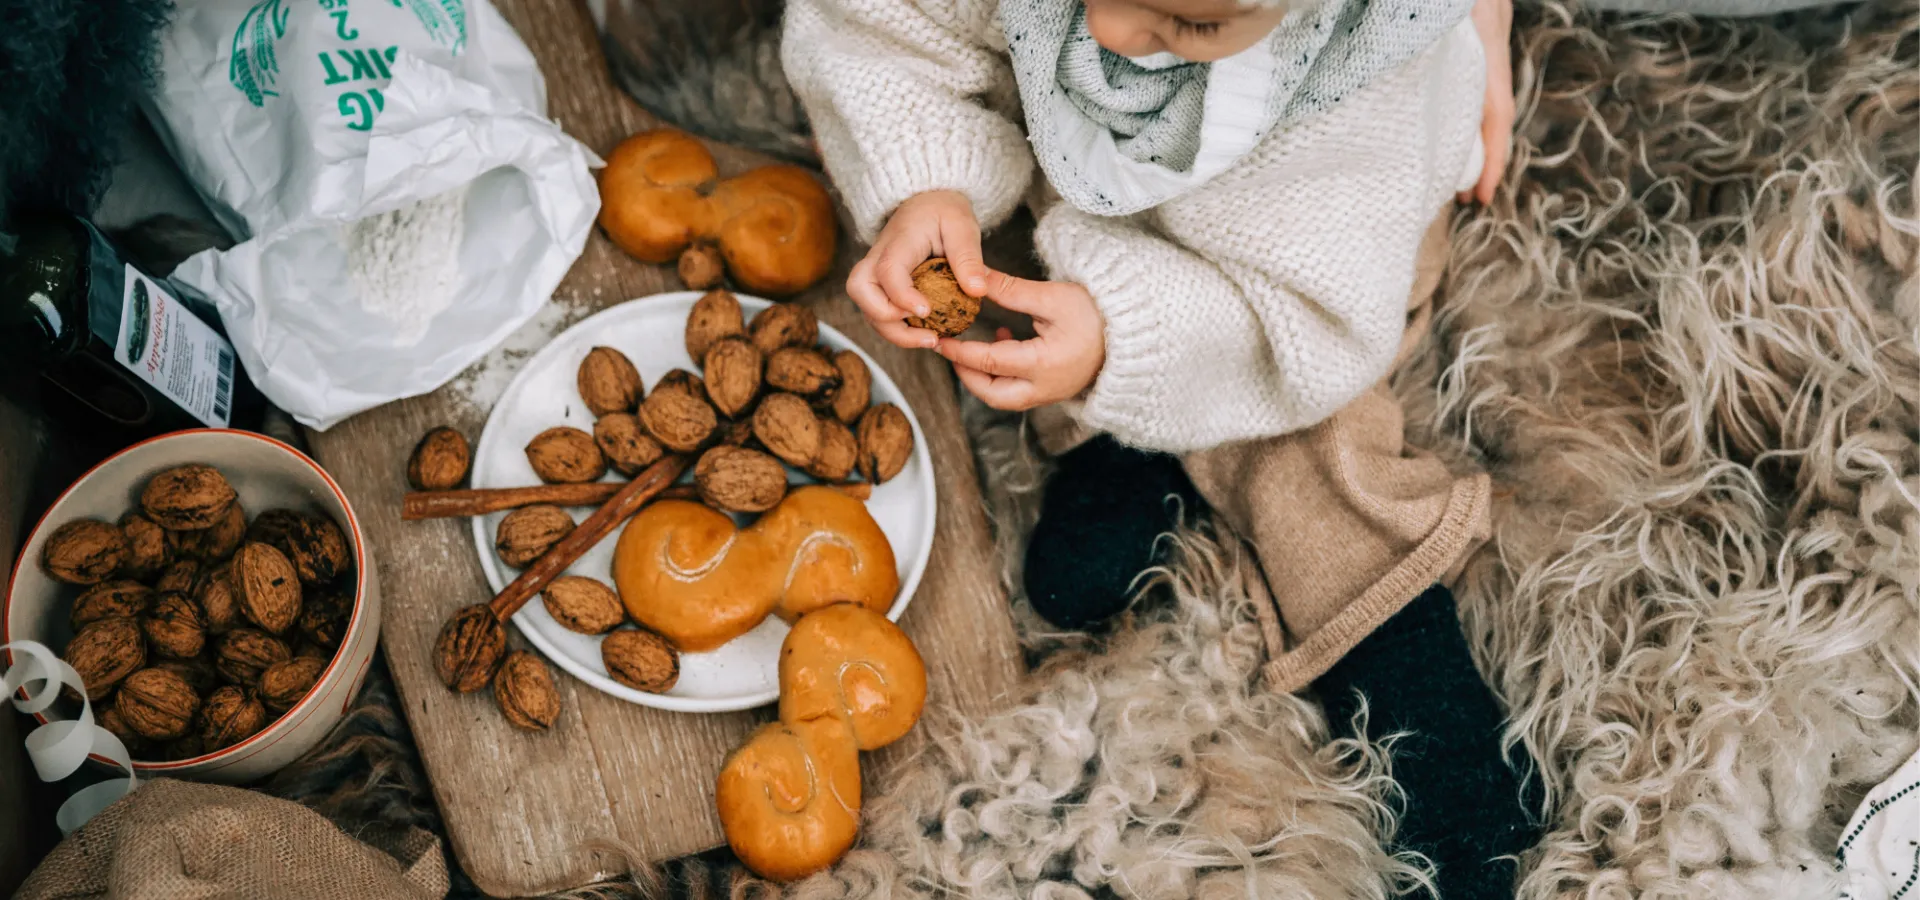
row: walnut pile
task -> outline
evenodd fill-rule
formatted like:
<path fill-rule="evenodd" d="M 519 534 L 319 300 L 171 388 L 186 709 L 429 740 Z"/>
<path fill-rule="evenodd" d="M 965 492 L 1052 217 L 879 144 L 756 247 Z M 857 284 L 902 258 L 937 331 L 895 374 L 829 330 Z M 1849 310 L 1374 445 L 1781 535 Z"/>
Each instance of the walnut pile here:
<path fill-rule="evenodd" d="M 67 618 L 73 633 L 62 654 L 81 676 L 100 722 L 124 741 L 137 761 L 177 761 L 228 748 L 267 729 L 316 685 L 346 638 L 355 603 L 355 560 L 346 533 L 332 517 L 318 510 L 268 509 L 251 518 L 229 480 L 211 466 L 188 464 L 159 472 L 140 490 L 138 504 L 112 524 L 91 518 L 65 523 L 48 538 L 39 562 L 58 581 L 76 585 Z M 466 444 L 460 439 L 459 476 L 431 482 L 455 484 L 466 474 Z"/>

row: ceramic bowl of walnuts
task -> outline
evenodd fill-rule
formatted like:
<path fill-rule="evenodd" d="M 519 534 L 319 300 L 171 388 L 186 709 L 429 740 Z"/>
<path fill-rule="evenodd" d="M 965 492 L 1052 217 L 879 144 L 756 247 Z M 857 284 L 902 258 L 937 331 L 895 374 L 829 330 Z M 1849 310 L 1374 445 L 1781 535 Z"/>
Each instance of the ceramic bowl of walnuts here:
<path fill-rule="evenodd" d="M 339 487 L 316 463 L 284 443 L 251 432 L 195 429 L 131 446 L 90 471 L 61 495 L 36 526 L 13 569 L 0 628 L 0 643 L 31 639 L 54 649 L 81 675 L 95 720 L 125 742 L 141 776 L 246 783 L 274 772 L 318 744 L 340 719 L 361 685 L 377 642 L 381 606 L 358 522 Z M 36 718 L 74 718 L 82 707 L 76 691 Z"/>

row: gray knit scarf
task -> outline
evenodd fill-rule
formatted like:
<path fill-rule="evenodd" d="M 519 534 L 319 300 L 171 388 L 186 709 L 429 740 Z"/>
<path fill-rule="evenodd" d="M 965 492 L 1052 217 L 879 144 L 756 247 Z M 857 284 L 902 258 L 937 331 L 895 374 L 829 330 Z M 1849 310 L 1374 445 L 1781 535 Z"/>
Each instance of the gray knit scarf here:
<path fill-rule="evenodd" d="M 1212 63 L 1187 63 L 1164 55 L 1135 61 L 1101 49 L 1088 32 L 1082 0 L 1001 0 L 999 7 L 1033 149 L 1052 186 L 1073 206 L 1096 215 L 1126 215 L 1155 206 L 1203 184 L 1249 153 L 1270 132 L 1288 127 L 1340 103 L 1342 98 L 1425 50 L 1466 17 L 1473 0 L 1321 0 L 1317 5 L 1290 13 L 1272 33 L 1246 52 Z"/>

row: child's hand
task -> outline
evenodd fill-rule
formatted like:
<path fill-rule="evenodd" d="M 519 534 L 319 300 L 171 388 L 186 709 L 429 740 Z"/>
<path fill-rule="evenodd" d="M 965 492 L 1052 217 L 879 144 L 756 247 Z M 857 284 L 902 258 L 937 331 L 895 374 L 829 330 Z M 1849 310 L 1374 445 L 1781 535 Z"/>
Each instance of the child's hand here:
<path fill-rule="evenodd" d="M 1104 363 L 1104 321 L 1092 296 L 1081 284 L 1031 281 L 997 273 L 987 296 L 1005 308 L 1031 315 L 1037 337 L 1020 341 L 1011 340 L 1010 331 L 1000 328 L 993 343 L 942 338 L 936 349 L 953 363 L 959 379 L 971 392 L 992 407 L 1013 411 L 1029 409 L 1077 397 L 1093 384 Z"/>
<path fill-rule="evenodd" d="M 868 254 L 852 268 L 847 285 L 849 295 L 880 335 L 896 345 L 912 349 L 934 348 L 939 336 L 930 330 L 908 327 L 903 320 L 909 316 L 926 316 L 929 310 L 928 301 L 912 287 L 911 272 L 918 264 L 933 256 L 946 256 L 963 291 L 974 297 L 982 296 L 987 289 L 989 272 L 982 259 L 980 230 L 967 197 L 955 191 L 935 191 L 916 195 L 900 205 L 885 225 Z"/>
<path fill-rule="evenodd" d="M 1472 198 L 1482 204 L 1490 204 L 1507 162 L 1515 117 L 1515 100 L 1513 91 L 1509 43 L 1512 21 L 1512 0 L 1476 0 L 1471 12 L 1471 18 L 1484 49 L 1487 68 L 1487 83 L 1481 127 L 1484 150 L 1484 167 L 1479 181 L 1472 191 L 1460 193 L 1457 198 L 1462 204 Z"/>

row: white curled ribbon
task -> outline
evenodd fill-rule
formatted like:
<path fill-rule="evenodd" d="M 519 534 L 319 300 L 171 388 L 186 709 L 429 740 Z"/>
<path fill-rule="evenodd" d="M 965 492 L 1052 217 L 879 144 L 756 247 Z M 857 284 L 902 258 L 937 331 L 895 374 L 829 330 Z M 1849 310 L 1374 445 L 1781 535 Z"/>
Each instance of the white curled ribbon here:
<path fill-rule="evenodd" d="M 82 707 L 77 720 L 51 720 L 30 732 L 23 744 L 39 778 L 47 783 L 68 778 L 93 754 L 99 754 L 127 773 L 126 778 L 113 778 L 78 790 L 57 809 L 56 822 L 63 834 L 70 834 L 100 811 L 131 792 L 138 785 L 129 751 L 117 736 L 96 724 L 89 702 L 85 698 L 85 684 L 77 671 L 46 646 L 30 640 L 0 645 L 0 651 L 12 651 L 15 664 L 0 676 L 0 686 L 19 712 L 30 715 L 45 711 L 57 700 L 63 687 L 70 686 L 82 696 Z M 16 691 L 25 692 L 23 697 L 14 696 Z"/>

